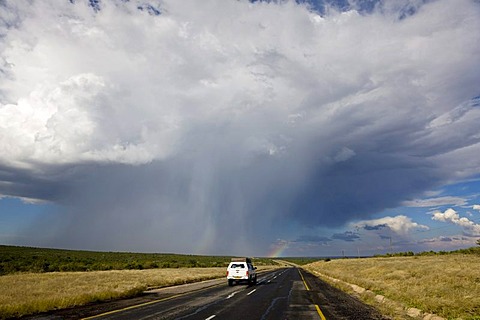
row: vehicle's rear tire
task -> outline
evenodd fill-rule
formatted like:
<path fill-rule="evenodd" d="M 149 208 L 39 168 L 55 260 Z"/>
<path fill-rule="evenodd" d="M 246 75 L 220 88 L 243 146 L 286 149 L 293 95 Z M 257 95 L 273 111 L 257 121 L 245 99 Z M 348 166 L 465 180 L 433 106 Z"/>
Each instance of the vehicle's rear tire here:
<path fill-rule="evenodd" d="M 253 284 L 256 285 L 257 283 L 257 275 L 255 275 L 255 277 L 253 281 Z"/>
<path fill-rule="evenodd" d="M 232 279 L 228 279 L 228 284 L 229 286 L 233 286 L 233 280 Z"/>

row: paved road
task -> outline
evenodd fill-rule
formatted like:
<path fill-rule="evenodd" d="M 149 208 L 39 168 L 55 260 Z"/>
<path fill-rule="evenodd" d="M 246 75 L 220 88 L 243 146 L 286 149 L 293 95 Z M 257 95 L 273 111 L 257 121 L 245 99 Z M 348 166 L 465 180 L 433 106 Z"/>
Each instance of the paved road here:
<path fill-rule="evenodd" d="M 373 309 L 365 305 L 348 295 L 332 287 L 310 274 L 297 268 L 286 268 L 272 271 L 259 275 L 257 286 L 237 285 L 231 287 L 227 286 L 226 280 L 207 285 L 200 285 L 163 290 L 159 290 L 151 294 L 148 301 L 140 301 L 136 304 L 101 313 L 101 309 L 77 313 L 77 319 L 80 314 L 86 319 L 186 319 L 190 320 L 245 319 L 277 320 L 282 319 L 326 319 L 330 320 L 343 319 L 376 320 L 385 319 Z"/>

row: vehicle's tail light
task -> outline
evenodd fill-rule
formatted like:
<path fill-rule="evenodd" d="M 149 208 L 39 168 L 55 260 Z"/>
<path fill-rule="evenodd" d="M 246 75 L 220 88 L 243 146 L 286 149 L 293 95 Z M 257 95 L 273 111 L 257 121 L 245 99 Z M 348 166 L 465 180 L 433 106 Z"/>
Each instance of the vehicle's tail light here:
<path fill-rule="evenodd" d="M 228 269 L 226 272 L 226 276 L 228 277 L 229 273 Z"/>
<path fill-rule="evenodd" d="M 249 271 L 246 271 L 246 276 L 249 276 Z"/>

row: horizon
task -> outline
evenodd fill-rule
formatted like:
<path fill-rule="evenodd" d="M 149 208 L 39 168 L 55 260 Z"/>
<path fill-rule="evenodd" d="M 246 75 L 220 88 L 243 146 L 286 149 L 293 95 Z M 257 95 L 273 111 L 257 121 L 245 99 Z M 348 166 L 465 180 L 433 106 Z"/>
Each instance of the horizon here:
<path fill-rule="evenodd" d="M 408 254 L 413 253 L 413 256 L 429 254 L 441 255 L 446 252 L 448 254 L 453 254 L 459 251 L 466 250 L 474 248 L 478 248 L 478 246 L 465 248 L 448 251 L 439 250 L 441 251 L 425 251 L 415 252 L 411 251 L 397 252 L 388 252 L 384 254 L 368 255 L 342 255 L 334 256 L 336 255 L 322 256 L 246 256 L 247 258 L 256 259 L 281 259 L 279 258 L 288 259 L 342 259 L 349 259 L 370 258 L 390 256 L 392 257 L 399 256 L 411 256 Z M 0 244 L 0 247 L 9 247 L 31 249 L 49 250 L 68 251 L 94 253 L 131 254 L 160 255 L 176 255 L 183 256 L 216 257 L 235 258 L 244 257 L 240 255 L 228 255 L 214 254 L 210 255 L 186 253 L 162 252 L 142 252 L 120 251 L 103 251 L 101 250 L 97 251 L 93 250 L 60 248 L 42 247 L 35 247 L 16 245 L 8 245 Z"/>

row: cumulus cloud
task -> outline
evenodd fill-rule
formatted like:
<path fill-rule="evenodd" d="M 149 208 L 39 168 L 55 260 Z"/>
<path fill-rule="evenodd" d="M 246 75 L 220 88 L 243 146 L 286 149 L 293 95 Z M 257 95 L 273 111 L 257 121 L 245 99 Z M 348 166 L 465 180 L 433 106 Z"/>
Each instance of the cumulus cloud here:
<path fill-rule="evenodd" d="M 473 210 L 479 210 L 480 212 L 480 205 L 473 205 Z"/>
<path fill-rule="evenodd" d="M 367 231 L 388 229 L 392 231 L 399 235 L 406 235 L 415 230 L 427 230 L 430 228 L 428 226 L 422 225 L 415 222 L 410 218 L 406 216 L 402 215 L 397 215 L 399 216 L 391 217 L 389 216 L 377 219 L 362 221 L 355 223 L 354 227 L 361 229 L 367 230 Z"/>
<path fill-rule="evenodd" d="M 242 250 L 252 237 L 265 233 L 265 224 L 280 232 L 285 224 L 339 227 L 355 218 L 368 219 L 371 214 L 397 205 L 443 183 L 466 178 L 480 172 L 478 123 L 480 116 L 478 101 L 480 34 L 470 31 L 480 29 L 479 3 L 471 0 L 405 1 L 381 1 L 361 12 L 351 9 L 323 10 L 321 14 L 293 1 L 278 2 L 220 1 L 152 1 L 149 8 L 144 1 L 100 1 L 94 11 L 87 1 L 48 1 L 6 0 L 0 7 L 0 194 L 49 201 L 62 205 L 65 229 L 52 237 L 57 244 L 114 247 L 127 249 L 174 250 L 227 252 L 233 245 Z M 400 233 L 420 226 L 401 216 L 367 224 L 363 227 L 384 225 Z M 266 234 L 258 250 L 265 252 L 277 236 Z M 235 236 L 235 243 L 215 241 Z M 179 234 L 186 236 L 174 244 L 171 239 Z"/>
<path fill-rule="evenodd" d="M 477 224 L 467 218 L 461 216 L 453 209 L 449 208 L 444 212 L 436 212 L 432 214 L 432 219 L 438 221 L 451 223 L 462 227 L 467 235 L 480 236 L 480 224 Z"/>

